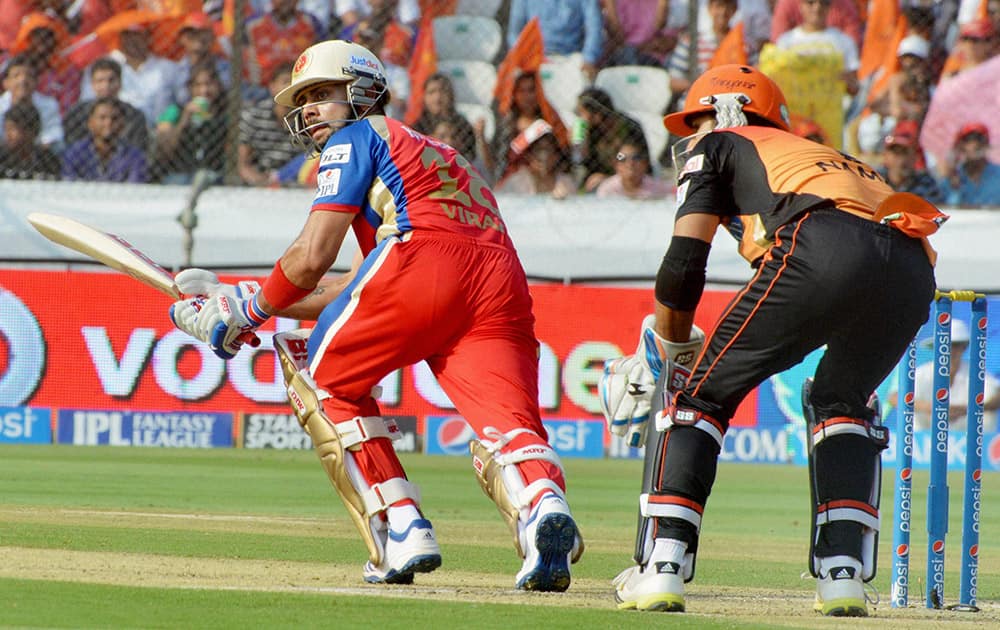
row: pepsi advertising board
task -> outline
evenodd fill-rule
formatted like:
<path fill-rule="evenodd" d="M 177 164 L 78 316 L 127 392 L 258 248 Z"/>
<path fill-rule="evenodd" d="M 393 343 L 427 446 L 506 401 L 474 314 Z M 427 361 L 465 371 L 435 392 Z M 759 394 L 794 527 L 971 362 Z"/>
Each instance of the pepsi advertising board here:
<path fill-rule="evenodd" d="M 604 454 L 604 422 L 589 420 L 562 420 L 544 419 L 543 423 L 548 434 L 548 442 L 560 457 L 573 458 L 602 458 Z M 469 455 L 468 443 L 478 437 L 462 416 L 428 416 L 425 420 L 425 453 L 431 455 Z"/>
<path fill-rule="evenodd" d="M 47 444 L 52 442 L 51 417 L 49 409 L 25 407 L 0 407 L 0 443 L 14 443 Z"/>

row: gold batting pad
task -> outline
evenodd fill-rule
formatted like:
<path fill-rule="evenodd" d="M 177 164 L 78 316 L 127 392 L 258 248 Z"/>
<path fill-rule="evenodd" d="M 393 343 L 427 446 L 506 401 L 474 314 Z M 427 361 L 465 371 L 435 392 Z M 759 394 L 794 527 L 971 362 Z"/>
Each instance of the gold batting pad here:
<path fill-rule="evenodd" d="M 281 363 L 290 402 L 300 424 L 311 438 L 320 461 L 334 488 L 340 497 L 360 534 L 369 552 L 369 559 L 376 566 L 382 562 L 383 551 L 381 545 L 376 541 L 371 528 L 371 515 L 366 513 L 364 500 L 350 479 L 345 462 L 346 453 L 338 433 L 324 413 L 314 384 L 308 381 L 301 371 L 303 340 L 308 338 L 308 331 L 302 329 L 274 335 L 274 345 Z"/>
<path fill-rule="evenodd" d="M 503 480 L 501 471 L 502 467 L 496 462 L 492 453 L 478 440 L 471 440 L 469 445 L 476 477 L 483 491 L 494 504 L 512 532 L 515 547 L 522 560 L 526 555 L 521 545 L 518 527 L 520 510 L 509 495 Z"/>

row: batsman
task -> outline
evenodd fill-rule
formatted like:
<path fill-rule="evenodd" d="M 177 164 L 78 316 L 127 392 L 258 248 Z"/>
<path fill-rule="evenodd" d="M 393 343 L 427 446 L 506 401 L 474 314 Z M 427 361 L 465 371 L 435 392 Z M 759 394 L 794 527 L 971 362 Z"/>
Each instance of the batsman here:
<path fill-rule="evenodd" d="M 369 551 L 362 575 L 370 583 L 407 584 L 442 565 L 442 556 L 432 523 L 423 512 L 419 488 L 408 477 L 390 441 L 400 436 L 394 421 L 382 417 L 375 392 L 385 375 L 424 360 L 451 401 L 479 436 L 470 443 L 474 474 L 509 526 L 521 564 L 514 581 L 516 588 L 533 591 L 565 591 L 571 583 L 570 566 L 583 553 L 583 544 L 566 499 L 566 483 L 559 457 L 548 443 L 538 406 L 538 344 L 527 281 L 493 194 L 476 169 L 456 149 L 414 131 L 384 114 L 390 100 L 385 67 L 371 51 L 353 42 L 331 40 L 312 45 L 298 57 L 289 84 L 274 99 L 289 108 L 285 121 L 293 137 L 318 157 L 317 189 L 300 235 L 290 245 L 261 286 L 219 284 L 210 272 L 194 269 L 177 274 L 178 289 L 196 296 L 173 304 L 171 316 L 178 327 L 205 342 L 222 358 L 232 358 L 258 327 L 274 315 L 317 321 L 314 329 L 274 335 L 293 409 L 313 442 L 324 469 Z M 352 273 L 339 279 L 325 279 L 351 229 L 364 256 Z"/>
<path fill-rule="evenodd" d="M 809 439 L 808 467 L 811 502 L 809 569 L 817 579 L 816 610 L 830 616 L 867 616 L 865 583 L 875 577 L 879 523 L 880 456 L 888 437 L 868 399 L 895 366 L 927 315 L 935 290 L 934 253 L 926 239 L 947 217 L 921 197 L 894 192 L 872 167 L 831 148 L 790 134 L 787 104 L 777 84 L 755 68 L 729 64 L 708 70 L 690 87 L 683 110 L 663 119 L 669 132 L 684 138 L 674 147 L 674 165 L 678 172 L 677 207 L 672 237 L 655 279 L 655 312 L 644 319 L 636 354 L 607 362 L 599 387 L 603 409 L 612 432 L 646 448 L 634 564 L 613 580 L 618 608 L 657 611 L 684 611 L 684 584 L 693 579 L 704 513 L 715 479 L 719 454 L 734 411 L 747 394 L 769 376 L 792 367 L 817 348 L 826 347 L 813 378 L 803 390 L 803 403 Z M 720 226 L 731 234 L 754 271 L 707 335 L 692 323 L 706 282 L 706 270 L 712 239 Z"/>

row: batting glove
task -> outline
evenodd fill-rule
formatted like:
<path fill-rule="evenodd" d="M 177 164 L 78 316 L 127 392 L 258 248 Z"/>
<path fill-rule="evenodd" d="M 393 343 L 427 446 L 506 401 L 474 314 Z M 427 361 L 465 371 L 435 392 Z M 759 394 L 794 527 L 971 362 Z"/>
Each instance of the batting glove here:
<path fill-rule="evenodd" d="M 183 295 L 191 296 L 214 297 L 218 295 L 224 295 L 231 298 L 245 300 L 250 298 L 260 291 L 260 285 L 255 281 L 241 281 L 234 285 L 222 283 L 214 272 L 198 268 L 190 268 L 177 273 L 173 281 Z"/>
<path fill-rule="evenodd" d="M 170 307 L 169 312 L 169 316 L 171 320 L 178 329 L 197 339 L 207 343 L 207 338 L 200 337 L 196 324 L 197 317 L 203 308 L 206 301 L 205 297 L 195 297 L 175 302 Z"/>
<path fill-rule="evenodd" d="M 226 360 L 233 358 L 246 341 L 256 338 L 254 331 L 270 317 L 257 306 L 256 299 L 242 300 L 224 295 L 217 295 L 206 302 L 196 319 L 196 327 L 199 333 L 198 338 L 205 340 L 216 355 Z"/>

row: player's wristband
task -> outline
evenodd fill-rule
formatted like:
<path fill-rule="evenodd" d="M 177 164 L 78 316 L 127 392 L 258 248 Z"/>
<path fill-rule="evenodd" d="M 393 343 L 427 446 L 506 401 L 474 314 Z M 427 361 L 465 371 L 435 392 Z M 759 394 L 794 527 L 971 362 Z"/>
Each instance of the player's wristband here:
<path fill-rule="evenodd" d="M 261 292 L 269 305 L 276 311 L 282 310 L 296 303 L 311 293 L 312 289 L 306 289 L 297 286 L 290 281 L 282 269 L 280 259 L 262 286 Z"/>
<path fill-rule="evenodd" d="M 245 300 L 241 303 L 244 316 L 253 326 L 258 327 L 267 321 L 271 316 L 263 310 L 258 301 L 260 293 L 255 293 L 252 298 Z"/>

